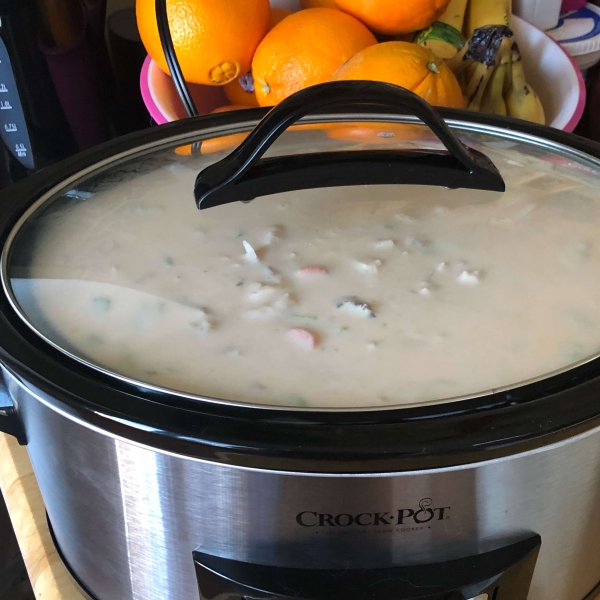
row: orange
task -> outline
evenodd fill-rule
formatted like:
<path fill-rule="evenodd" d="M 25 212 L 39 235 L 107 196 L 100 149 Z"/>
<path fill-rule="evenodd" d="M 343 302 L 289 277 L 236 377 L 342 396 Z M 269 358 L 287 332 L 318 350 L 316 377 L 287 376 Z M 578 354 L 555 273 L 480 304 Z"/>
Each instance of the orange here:
<path fill-rule="evenodd" d="M 337 68 L 359 51 L 376 43 L 375 37 L 362 23 L 353 17 L 338 10 L 327 8 L 312 8 L 297 12 L 284 19 L 267 34 L 256 50 L 252 64 L 256 96 L 261 107 L 275 105 L 295 92 L 312 85 L 328 81 Z"/>
<path fill-rule="evenodd" d="M 225 93 L 231 104 L 252 107 L 258 107 L 259 105 L 254 92 L 254 82 L 251 73 L 247 73 L 246 75 L 225 85 L 224 87 Z M 271 12 L 271 17 L 269 26 L 269 30 L 274 27 L 286 17 L 292 14 L 292 11 L 281 8 L 273 8 Z"/>
<path fill-rule="evenodd" d="M 351 122 L 329 127 L 327 134 L 331 139 L 341 140 L 361 144 L 398 144 L 402 142 L 408 142 L 428 139 L 431 135 L 426 127 L 419 125 L 396 123 L 386 123 Z"/>
<path fill-rule="evenodd" d="M 364 49 L 340 67 L 333 76 L 332 80 L 364 80 L 379 81 L 394 84 L 405 88 L 420 96 L 432 105 L 459 108 L 465 108 L 465 101 L 459 84 L 453 73 L 443 60 L 438 58 L 429 50 L 418 45 L 406 42 L 397 41 L 383 43 Z"/>
<path fill-rule="evenodd" d="M 451 0 L 336 0 L 338 8 L 356 17 L 375 32 L 393 35 L 398 34 L 405 34 L 426 28 L 444 13 Z"/>
<path fill-rule="evenodd" d="M 324 7 L 322 8 L 331 8 L 338 9 L 337 5 L 336 0 L 300 0 L 300 4 L 303 9 Z"/>
<path fill-rule="evenodd" d="M 201 143 L 201 154 L 209 154 L 218 152 L 236 147 L 244 141 L 249 134 L 249 132 L 244 132 L 206 139 Z M 210 114 L 214 114 L 244 109 L 248 107 L 244 106 L 228 105 L 213 110 Z"/>
<path fill-rule="evenodd" d="M 271 13 L 269 0 L 167 0 L 167 7 L 173 44 L 185 79 L 195 84 L 223 85 L 250 71 L 253 53 L 268 30 Z M 169 72 L 160 41 L 155 11 L 155 0 L 136 0 L 137 23 L 142 41 L 149 55 L 165 72 Z"/>
<path fill-rule="evenodd" d="M 251 73 L 250 73 L 225 85 L 224 88 L 225 94 L 232 105 L 238 105 L 248 107 L 257 107 L 259 106 L 254 89 L 254 82 Z"/>

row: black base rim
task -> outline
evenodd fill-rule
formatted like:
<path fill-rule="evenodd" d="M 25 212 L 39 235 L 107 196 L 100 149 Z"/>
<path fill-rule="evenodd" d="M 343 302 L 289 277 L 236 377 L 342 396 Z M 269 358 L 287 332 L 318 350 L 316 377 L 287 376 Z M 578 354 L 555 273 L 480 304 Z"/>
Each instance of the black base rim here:
<path fill-rule="evenodd" d="M 600 599 L 600 580 L 599 582 L 583 600 L 598 600 L 599 597 Z"/>
<path fill-rule="evenodd" d="M 583 600 L 597 600 L 600 596 L 600 582 L 599 582 Z"/>

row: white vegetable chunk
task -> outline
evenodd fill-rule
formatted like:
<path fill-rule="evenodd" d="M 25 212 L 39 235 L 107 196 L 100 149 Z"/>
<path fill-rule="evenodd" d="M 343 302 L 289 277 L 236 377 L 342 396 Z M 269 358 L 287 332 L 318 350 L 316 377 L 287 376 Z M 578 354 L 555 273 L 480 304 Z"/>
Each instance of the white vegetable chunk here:
<path fill-rule="evenodd" d="M 258 256 L 256 252 L 249 242 L 245 240 L 242 241 L 246 253 L 245 257 L 247 261 L 254 262 L 258 262 Z"/>
<path fill-rule="evenodd" d="M 382 264 L 382 261 L 380 259 L 376 259 L 370 262 L 365 262 L 355 261 L 354 264 L 357 269 L 361 272 L 371 275 L 377 274 L 379 268 Z"/>
<path fill-rule="evenodd" d="M 342 299 L 336 303 L 337 309 L 354 316 L 366 318 L 374 318 L 375 316 L 374 312 L 368 304 L 354 297 L 348 297 Z"/>
<path fill-rule="evenodd" d="M 480 271 L 473 271 L 463 270 L 458 277 L 457 280 L 462 284 L 471 286 L 476 285 L 480 282 Z"/>

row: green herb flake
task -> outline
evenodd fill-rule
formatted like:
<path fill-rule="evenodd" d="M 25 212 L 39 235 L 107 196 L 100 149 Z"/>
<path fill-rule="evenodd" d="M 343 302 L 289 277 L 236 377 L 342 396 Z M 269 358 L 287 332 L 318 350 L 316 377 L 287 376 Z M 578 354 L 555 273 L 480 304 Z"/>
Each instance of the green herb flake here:
<path fill-rule="evenodd" d="M 165 264 L 170 267 L 174 265 L 175 263 L 174 258 L 168 255 L 164 257 L 164 260 Z"/>
<path fill-rule="evenodd" d="M 306 407 L 310 406 L 308 400 L 304 397 L 300 395 L 296 394 L 292 394 L 291 397 L 291 401 L 296 405 L 302 407 Z"/>
<path fill-rule="evenodd" d="M 236 239 L 243 237 L 245 232 L 243 231 L 238 231 L 235 236 Z"/>
<path fill-rule="evenodd" d="M 341 335 L 347 332 L 348 331 L 348 327 L 341 327 L 338 333 Z"/>
<path fill-rule="evenodd" d="M 95 312 L 102 313 L 106 312 L 110 310 L 112 304 L 112 300 L 108 297 L 104 296 L 98 296 L 93 298 L 92 303 L 92 307 Z"/>
<path fill-rule="evenodd" d="M 87 343 L 91 346 L 98 346 L 102 344 L 102 337 L 96 334 L 90 334 L 87 339 Z"/>

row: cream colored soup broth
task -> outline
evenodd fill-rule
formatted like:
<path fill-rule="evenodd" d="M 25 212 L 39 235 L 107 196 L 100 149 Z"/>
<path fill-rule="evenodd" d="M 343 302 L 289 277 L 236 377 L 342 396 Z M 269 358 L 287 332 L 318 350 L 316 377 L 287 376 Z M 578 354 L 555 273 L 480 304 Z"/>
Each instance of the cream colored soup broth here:
<path fill-rule="evenodd" d="M 133 379 L 193 394 L 263 404 L 326 407 L 382 406 L 425 402 L 478 393 L 543 375 L 596 353 L 600 345 L 600 254 L 598 246 L 600 215 L 593 188 L 552 172 L 553 166 L 530 158 L 527 169 L 499 153 L 492 156 L 507 180 L 509 191 L 503 194 L 421 187 L 383 186 L 295 192 L 198 212 L 190 195 L 197 169 L 175 166 L 163 168 L 40 218 L 28 270 L 12 280 L 15 293 L 29 320 L 54 342 L 90 362 Z M 538 174 L 530 176 L 533 162 Z"/>

